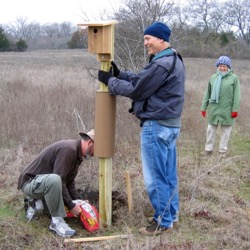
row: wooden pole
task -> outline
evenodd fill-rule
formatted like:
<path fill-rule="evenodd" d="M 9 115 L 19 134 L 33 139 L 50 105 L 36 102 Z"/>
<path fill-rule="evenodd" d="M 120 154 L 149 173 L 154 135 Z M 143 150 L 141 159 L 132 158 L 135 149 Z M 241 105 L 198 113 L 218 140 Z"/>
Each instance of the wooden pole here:
<path fill-rule="evenodd" d="M 100 228 L 107 227 L 111 226 L 112 222 L 112 158 L 108 157 L 100 157 L 99 160 L 99 204 L 100 224 Z M 112 24 L 111 27 L 111 53 L 110 57 L 112 61 L 114 57 L 114 24 Z M 111 65 L 111 61 L 101 61 L 101 70 L 108 71 L 109 71 Z M 104 84 L 100 82 L 100 90 L 106 92 L 108 92 L 108 87 Z"/>
<path fill-rule="evenodd" d="M 126 184 L 127 195 L 128 201 L 128 205 L 129 213 L 131 213 L 133 209 L 132 194 L 131 185 L 130 176 L 130 172 L 128 171 L 125 172 Z"/>
<path fill-rule="evenodd" d="M 110 135 L 115 135 L 115 131 L 112 126 L 108 126 L 110 134 L 106 133 L 107 129 L 103 128 L 103 124 L 108 120 L 103 120 L 103 122 L 97 122 L 96 118 L 95 127 L 95 132 L 96 136 L 95 143 L 95 154 L 99 159 L 99 200 L 100 228 L 110 226 L 112 221 L 112 158 L 113 154 L 101 153 L 97 153 L 97 146 L 103 149 L 109 145 L 110 140 L 113 142 L 110 137 Z M 88 51 L 91 53 L 97 53 L 97 58 L 101 63 L 101 70 L 109 71 L 112 61 L 114 57 L 114 27 L 117 22 L 115 21 L 108 21 L 106 22 L 97 22 L 92 23 L 78 24 L 78 26 L 88 26 Z M 100 91 L 108 93 L 108 87 L 104 84 L 100 82 Z M 108 118 L 110 122 L 113 117 L 115 122 L 115 114 L 112 113 L 111 110 L 101 110 L 102 116 L 106 112 L 112 114 L 112 118 Z M 98 140 L 104 135 L 109 136 L 109 138 Z M 100 141 L 105 143 L 100 147 Z M 102 132 L 97 125 L 101 125 Z M 106 115 L 104 119 L 107 119 Z M 115 136 L 113 136 L 113 140 Z"/>
<path fill-rule="evenodd" d="M 100 223 L 99 223 L 101 228 L 109 226 L 112 224 L 112 158 L 99 158 L 99 205 Z"/>
<path fill-rule="evenodd" d="M 115 235 L 113 236 L 104 236 L 94 237 L 82 238 L 66 239 L 64 241 L 65 243 L 72 242 L 83 242 L 94 241 L 107 240 L 111 240 L 119 238 L 124 239 L 128 238 L 128 236 L 126 235 Z"/>

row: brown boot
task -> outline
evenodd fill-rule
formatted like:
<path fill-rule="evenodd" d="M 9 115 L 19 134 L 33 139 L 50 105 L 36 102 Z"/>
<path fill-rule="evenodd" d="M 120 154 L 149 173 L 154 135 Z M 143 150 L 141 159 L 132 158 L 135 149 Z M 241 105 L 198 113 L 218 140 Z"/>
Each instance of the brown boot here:
<path fill-rule="evenodd" d="M 150 226 L 140 228 L 139 231 L 142 234 L 149 236 L 153 236 L 162 234 L 164 232 L 170 231 L 172 230 L 172 226 L 171 228 L 167 228 L 160 226 L 157 222 L 153 221 Z"/>
<path fill-rule="evenodd" d="M 173 229 L 177 229 L 179 226 L 179 221 L 174 221 L 173 224 Z M 151 224 L 154 222 L 154 218 L 153 217 L 149 217 L 147 220 L 148 223 Z"/>

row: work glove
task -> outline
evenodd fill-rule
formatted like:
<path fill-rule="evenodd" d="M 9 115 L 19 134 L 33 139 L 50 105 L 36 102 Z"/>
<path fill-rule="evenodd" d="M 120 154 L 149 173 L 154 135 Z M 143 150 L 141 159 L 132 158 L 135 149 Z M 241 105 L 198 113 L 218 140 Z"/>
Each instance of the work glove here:
<path fill-rule="evenodd" d="M 238 112 L 232 112 L 231 115 L 232 118 L 237 118 L 238 116 Z"/>
<path fill-rule="evenodd" d="M 98 73 L 98 80 L 105 84 L 106 85 L 108 85 L 108 82 L 111 77 L 113 77 L 112 72 L 112 67 L 109 68 L 111 69 L 107 72 L 108 71 L 99 70 Z"/>
<path fill-rule="evenodd" d="M 206 111 L 201 111 L 201 115 L 204 117 L 206 117 Z"/>
<path fill-rule="evenodd" d="M 116 64 L 112 61 L 111 60 L 111 64 L 113 69 L 113 76 L 118 77 L 120 73 L 120 71 Z"/>

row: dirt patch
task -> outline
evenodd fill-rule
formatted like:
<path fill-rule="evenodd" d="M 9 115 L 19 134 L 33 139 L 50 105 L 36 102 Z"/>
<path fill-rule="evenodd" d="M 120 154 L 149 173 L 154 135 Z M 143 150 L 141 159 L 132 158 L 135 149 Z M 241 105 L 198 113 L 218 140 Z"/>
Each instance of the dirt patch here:
<path fill-rule="evenodd" d="M 126 195 L 117 191 L 112 191 L 112 220 L 114 223 L 117 219 L 117 217 L 116 215 L 118 210 L 122 207 L 127 206 L 127 202 Z M 99 190 L 92 190 L 88 187 L 81 189 L 77 189 L 78 193 L 79 193 L 82 200 L 88 200 L 90 204 L 95 206 L 99 212 Z"/>

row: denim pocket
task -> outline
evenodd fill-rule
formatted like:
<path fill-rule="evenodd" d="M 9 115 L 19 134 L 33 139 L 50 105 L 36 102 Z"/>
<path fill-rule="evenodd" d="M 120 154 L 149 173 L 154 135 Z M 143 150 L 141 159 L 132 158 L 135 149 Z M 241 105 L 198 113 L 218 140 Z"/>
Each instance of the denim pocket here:
<path fill-rule="evenodd" d="M 169 127 L 167 127 L 158 123 L 157 130 L 157 136 L 158 140 L 169 146 L 172 146 L 170 145 L 175 144 L 176 139 L 178 138 L 179 128 Z"/>

